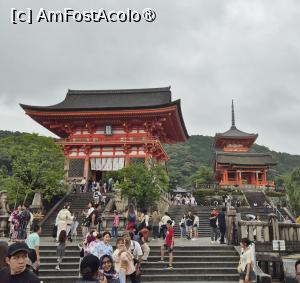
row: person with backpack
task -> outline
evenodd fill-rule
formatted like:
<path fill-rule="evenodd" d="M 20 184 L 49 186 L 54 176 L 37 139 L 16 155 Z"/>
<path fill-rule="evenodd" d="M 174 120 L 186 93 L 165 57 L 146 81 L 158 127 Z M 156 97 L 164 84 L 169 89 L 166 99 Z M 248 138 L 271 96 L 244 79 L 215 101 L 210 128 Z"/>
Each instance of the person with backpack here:
<path fill-rule="evenodd" d="M 93 196 L 94 204 L 97 205 L 99 204 L 100 198 L 102 196 L 99 190 L 100 189 L 95 189 L 94 194 L 93 192 Z"/>
<path fill-rule="evenodd" d="M 181 239 L 186 237 L 186 218 L 185 214 L 184 214 L 179 223 L 180 229 L 180 237 Z"/>
<path fill-rule="evenodd" d="M 190 211 L 188 211 L 188 215 L 187 213 L 186 218 L 187 236 L 187 239 L 190 240 L 192 239 L 193 229 L 194 218 L 192 212 Z"/>
<path fill-rule="evenodd" d="M 88 208 L 87 212 L 84 212 L 85 218 L 83 222 L 83 226 L 87 228 L 87 229 L 84 230 L 88 230 L 89 230 L 91 226 L 92 218 L 92 214 L 95 209 L 92 202 L 89 202 L 88 204 Z M 86 232 L 88 231 L 84 231 Z"/>
<path fill-rule="evenodd" d="M 101 207 L 99 203 L 94 210 L 91 213 L 89 217 L 90 219 L 90 230 L 100 231 L 101 215 L 100 213 Z"/>
<path fill-rule="evenodd" d="M 134 230 L 137 220 L 137 214 L 132 204 L 130 204 L 128 208 L 128 210 L 126 214 L 126 225 L 125 229 L 130 232 Z"/>

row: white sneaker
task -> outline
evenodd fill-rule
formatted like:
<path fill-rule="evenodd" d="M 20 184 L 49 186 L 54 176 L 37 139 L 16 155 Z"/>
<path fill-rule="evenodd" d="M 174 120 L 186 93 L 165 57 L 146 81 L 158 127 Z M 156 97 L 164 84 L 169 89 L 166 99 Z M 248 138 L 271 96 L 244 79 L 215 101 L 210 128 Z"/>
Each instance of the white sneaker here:
<path fill-rule="evenodd" d="M 60 268 L 58 264 L 55 268 L 56 270 L 60 270 Z"/>
<path fill-rule="evenodd" d="M 216 242 L 212 241 L 209 243 L 213 244 Z"/>

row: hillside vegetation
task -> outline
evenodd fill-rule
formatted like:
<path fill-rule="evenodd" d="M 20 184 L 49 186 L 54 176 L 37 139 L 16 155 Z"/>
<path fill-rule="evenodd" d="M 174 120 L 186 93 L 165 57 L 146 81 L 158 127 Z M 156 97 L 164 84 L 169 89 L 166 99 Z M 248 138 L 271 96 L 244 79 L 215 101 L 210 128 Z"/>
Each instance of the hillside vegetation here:
<path fill-rule="evenodd" d="M 171 179 L 171 181 L 176 181 L 177 184 L 184 185 L 190 182 L 190 178 L 188 178 L 197 172 L 201 167 L 205 166 L 212 167 L 214 158 L 213 137 L 198 135 L 192 135 L 186 143 L 179 143 L 172 145 L 164 145 L 170 159 L 167 163 L 167 169 Z M 275 152 L 266 147 L 255 144 L 252 150 L 255 152 L 262 152 L 271 153 L 273 157 L 278 163 L 276 167 L 270 173 L 274 176 L 290 174 L 295 167 L 300 167 L 300 155 L 293 155 L 286 153 Z M 8 142 L 4 137 L 12 137 L 9 139 L 9 147 L 14 143 L 20 142 L 22 136 L 26 135 L 28 140 L 31 134 L 16 132 L 0 131 L 0 142 L 3 151 L 5 147 L 3 143 Z M 0 168 L 4 165 L 10 171 L 11 163 L 2 155 L 0 158 Z M 50 138 L 38 137 L 35 135 L 34 141 L 39 140 L 39 142 L 45 142 L 54 144 L 54 140 Z M 59 158 L 61 165 L 63 159 Z"/>
<path fill-rule="evenodd" d="M 213 137 L 199 135 L 195 135 L 190 137 L 188 141 L 184 143 L 180 143 L 172 145 L 165 145 L 165 148 L 170 158 L 170 159 L 167 163 L 167 167 L 171 180 L 176 180 L 179 185 L 184 185 L 189 182 L 189 177 L 195 173 L 201 166 L 207 166 L 212 167 L 214 158 Z M 286 153 L 275 152 L 266 147 L 255 144 L 252 149 L 253 152 L 271 153 L 274 159 L 279 164 L 270 172 L 273 177 L 283 175 L 290 174 L 295 167 L 300 167 L 300 155 L 293 155 Z"/>

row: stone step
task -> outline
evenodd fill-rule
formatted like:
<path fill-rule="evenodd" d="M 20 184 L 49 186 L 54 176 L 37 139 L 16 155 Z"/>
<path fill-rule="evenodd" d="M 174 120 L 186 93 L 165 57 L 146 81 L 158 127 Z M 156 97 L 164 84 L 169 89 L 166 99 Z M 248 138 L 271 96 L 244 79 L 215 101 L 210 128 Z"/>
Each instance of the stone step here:
<path fill-rule="evenodd" d="M 222 261 L 227 262 L 238 261 L 240 257 L 236 256 L 189 256 L 188 259 L 189 261 L 194 262 L 214 262 L 222 260 Z M 158 262 L 160 260 L 160 256 L 152 256 L 150 252 L 150 256 L 148 257 L 148 261 L 152 262 L 154 261 Z M 183 261 L 188 258 L 185 256 L 174 256 L 174 262 L 179 261 Z"/>
<path fill-rule="evenodd" d="M 204 275 L 213 273 L 214 275 L 221 274 L 233 274 L 236 272 L 236 268 L 228 267 L 230 268 L 213 268 L 215 267 L 209 268 L 197 268 L 199 267 L 179 268 L 177 266 L 175 262 L 173 265 L 173 270 L 169 270 L 165 268 L 169 266 L 168 265 L 167 262 L 165 265 L 158 268 L 144 268 L 142 269 L 143 273 L 143 275 L 156 275 L 160 269 L 162 271 L 164 275 L 171 275 L 174 273 L 180 273 L 181 275 L 186 274 L 188 275 L 197 274 L 197 275 L 202 274 Z"/>
<path fill-rule="evenodd" d="M 160 266 L 159 268 L 142 268 L 143 277 L 149 275 L 157 275 L 158 272 L 163 273 L 164 276 L 171 276 L 175 273 L 179 275 L 189 275 L 187 276 L 196 275 L 203 275 L 212 274 L 216 275 L 221 274 L 225 275 L 226 274 L 233 274 L 237 271 L 236 270 L 235 268 L 189 268 L 187 269 L 177 268 L 175 263 L 173 266 L 173 270 L 169 270 L 165 268 L 169 265 L 165 264 L 164 266 Z M 52 269 L 40 269 L 39 271 L 39 275 L 40 277 L 47 276 L 55 276 L 59 271 L 59 275 L 67 276 L 71 276 L 79 273 L 79 269 L 78 268 L 74 269 L 75 268 L 66 269 L 61 266 L 61 268 L 58 272 L 55 268 L 54 264 Z"/>
<path fill-rule="evenodd" d="M 191 252 L 191 253 L 204 251 L 205 252 L 224 252 L 230 251 L 231 253 L 235 253 L 231 246 L 225 245 L 211 244 L 213 245 L 207 246 L 176 246 L 176 238 L 175 240 L 175 246 L 176 252 Z M 47 245 L 41 245 L 40 248 L 40 252 L 56 251 L 56 246 L 55 244 L 51 245 Z M 66 252 L 71 251 L 79 251 L 79 247 L 75 244 L 71 244 L 73 245 L 68 245 L 66 248 Z M 160 246 L 151 246 L 150 244 L 151 252 L 159 251 L 160 250 Z M 115 248 L 115 242 L 110 243 L 112 244 L 113 248 Z M 186 244 L 189 244 L 188 240 Z"/>
<path fill-rule="evenodd" d="M 233 283 L 238 281 L 238 276 L 234 275 L 230 275 L 221 276 L 223 275 L 213 276 L 191 276 L 191 278 L 190 279 L 185 276 L 182 276 L 178 277 L 177 275 L 169 276 L 171 278 L 166 278 L 163 281 L 164 277 L 160 278 L 155 277 L 152 281 L 151 279 L 152 275 L 149 279 L 149 276 L 142 276 L 142 282 L 148 282 L 153 281 L 157 283 L 170 283 L 175 281 L 183 283 L 202 282 L 222 283 L 221 282 Z M 56 283 L 58 282 L 63 283 L 73 283 L 80 278 L 77 276 L 58 276 L 54 278 L 52 277 L 46 276 L 48 277 L 40 277 L 42 283 Z"/>
<path fill-rule="evenodd" d="M 178 268 L 187 268 L 185 269 L 194 268 L 211 268 L 212 264 L 211 262 L 204 262 L 194 261 L 196 262 L 189 261 L 185 262 L 175 261 L 177 262 L 173 264 Z M 79 261 L 78 257 L 76 258 L 66 258 L 64 257 L 61 265 L 61 269 L 73 269 L 77 270 L 79 265 Z M 43 262 L 41 263 L 40 270 L 47 270 L 52 269 L 56 266 L 57 262 L 57 258 L 56 257 L 54 258 L 47 258 L 47 262 Z M 214 261 L 213 266 L 217 268 L 231 268 L 235 269 L 237 265 L 237 264 L 236 260 L 232 262 L 215 262 Z M 150 269 L 156 269 L 162 268 L 164 264 L 159 262 L 143 262 L 142 265 L 143 270 Z M 166 264 L 167 262 L 167 257 L 166 259 Z M 71 259 L 72 261 L 69 260 Z"/>
<path fill-rule="evenodd" d="M 174 254 L 174 256 L 178 255 L 183 256 L 187 256 L 191 255 L 196 256 L 217 256 L 215 255 L 221 256 L 232 255 L 232 251 L 195 251 L 177 251 L 175 247 L 173 254 Z M 152 251 L 151 249 L 151 254 L 152 256 L 156 256 L 160 255 L 160 252 L 158 251 Z"/>
<path fill-rule="evenodd" d="M 143 275 L 142 278 L 143 281 L 152 282 L 156 282 L 156 281 L 165 279 L 167 281 L 175 281 L 180 282 L 189 280 L 194 282 L 203 281 L 223 281 L 221 282 L 238 280 L 239 279 L 239 275 L 235 273 L 227 274 L 176 274 L 178 273 L 165 274 L 165 270 L 159 274 Z"/>

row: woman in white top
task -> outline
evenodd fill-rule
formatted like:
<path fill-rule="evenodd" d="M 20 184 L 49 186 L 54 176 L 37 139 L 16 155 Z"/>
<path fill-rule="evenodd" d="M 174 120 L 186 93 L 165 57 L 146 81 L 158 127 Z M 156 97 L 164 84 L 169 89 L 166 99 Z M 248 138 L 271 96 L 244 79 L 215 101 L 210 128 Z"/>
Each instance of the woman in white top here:
<path fill-rule="evenodd" d="M 56 218 L 55 224 L 57 227 L 57 235 L 56 239 L 58 242 L 58 238 L 59 236 L 61 231 L 64 230 L 65 230 L 66 232 L 68 223 L 72 222 L 74 217 L 75 216 L 72 216 L 68 208 L 69 208 L 69 204 L 65 204 L 63 209 L 60 210 Z"/>
<path fill-rule="evenodd" d="M 200 236 L 198 234 L 199 224 L 199 217 L 195 214 L 194 214 L 193 229 L 194 234 L 194 238 L 192 239 L 196 239 Z"/>
<path fill-rule="evenodd" d="M 252 251 L 250 247 L 251 241 L 247 238 L 242 238 L 240 243 L 242 254 L 241 252 L 239 264 L 237 269 L 240 275 L 240 283 L 247 283 L 251 282 L 256 279 L 255 278 L 256 276 L 254 272 L 254 264 L 253 260 Z"/>

